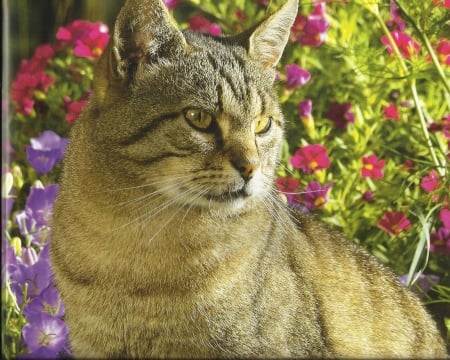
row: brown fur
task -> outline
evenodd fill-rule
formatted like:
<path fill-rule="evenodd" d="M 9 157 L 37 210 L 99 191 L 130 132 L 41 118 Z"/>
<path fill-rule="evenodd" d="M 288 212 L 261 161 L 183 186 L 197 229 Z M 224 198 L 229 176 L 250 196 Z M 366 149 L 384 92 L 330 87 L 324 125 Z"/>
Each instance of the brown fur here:
<path fill-rule="evenodd" d="M 71 342 L 75 356 L 83 358 L 120 357 L 265 357 L 377 357 L 446 357 L 444 344 L 432 320 L 414 295 L 399 285 L 394 276 L 364 251 L 351 244 L 335 231 L 305 215 L 293 212 L 281 201 L 272 185 L 282 136 L 283 118 L 273 91 L 274 68 L 280 57 L 298 6 L 296 0 L 290 0 L 277 12 L 249 32 L 233 37 L 217 39 L 177 30 L 160 0 L 129 0 L 119 15 L 111 42 L 97 67 L 92 99 L 73 129 L 58 197 L 54 211 L 51 255 L 57 283 L 65 302 Z M 197 129 L 184 118 L 183 112 L 192 107 L 214 115 L 214 127 L 207 131 Z M 273 124 L 266 134 L 254 134 L 254 120 L 269 115 Z"/>

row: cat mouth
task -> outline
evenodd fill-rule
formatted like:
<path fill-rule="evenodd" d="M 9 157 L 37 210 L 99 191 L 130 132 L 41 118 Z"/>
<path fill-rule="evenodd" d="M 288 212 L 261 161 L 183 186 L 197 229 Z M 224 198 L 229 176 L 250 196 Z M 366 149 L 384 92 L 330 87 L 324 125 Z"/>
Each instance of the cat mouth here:
<path fill-rule="evenodd" d="M 219 202 L 227 202 L 248 197 L 250 196 L 250 195 L 247 190 L 243 186 L 242 188 L 236 191 L 231 191 L 223 192 L 222 194 L 216 195 L 209 194 L 206 196 L 208 200 L 211 200 Z"/>

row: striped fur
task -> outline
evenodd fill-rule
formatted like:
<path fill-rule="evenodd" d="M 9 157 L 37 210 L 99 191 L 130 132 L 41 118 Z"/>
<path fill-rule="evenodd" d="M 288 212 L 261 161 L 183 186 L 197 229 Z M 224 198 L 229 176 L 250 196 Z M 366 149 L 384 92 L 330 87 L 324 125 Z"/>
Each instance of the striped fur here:
<path fill-rule="evenodd" d="M 403 357 L 446 357 L 443 342 L 431 318 L 413 295 L 399 285 L 392 274 L 362 250 L 352 245 L 336 232 L 302 214 L 292 212 L 280 199 L 273 184 L 283 133 L 283 119 L 273 88 L 276 63 L 280 57 L 298 6 L 296 0 L 290 0 L 277 12 L 248 32 L 232 37 L 215 38 L 187 31 L 181 32 L 171 22 L 163 4 L 158 0 L 128 0 L 118 17 L 113 37 L 96 70 L 93 95 L 86 109 L 73 128 L 53 217 L 51 255 L 57 285 L 64 299 L 74 355 L 79 358 L 230 357 L 327 357 L 380 358 Z M 188 109 L 198 109 L 214 118 L 203 130 L 184 117 Z M 255 121 L 262 118 L 268 120 L 265 130 L 255 134 Z"/>

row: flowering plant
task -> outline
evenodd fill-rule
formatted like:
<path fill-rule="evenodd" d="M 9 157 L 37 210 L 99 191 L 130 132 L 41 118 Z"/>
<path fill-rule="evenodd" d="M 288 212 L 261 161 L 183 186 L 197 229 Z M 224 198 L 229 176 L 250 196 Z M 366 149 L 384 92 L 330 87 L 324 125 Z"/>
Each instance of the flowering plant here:
<path fill-rule="evenodd" d="M 401 282 L 413 288 L 424 301 L 436 310 L 438 319 L 449 327 L 450 319 L 439 311 L 439 303 L 450 303 L 450 206 L 449 202 L 450 86 L 447 78 L 450 70 L 450 41 L 445 38 L 446 14 L 450 6 L 447 1 L 346 1 L 303 3 L 291 32 L 291 38 L 278 69 L 277 84 L 287 125 L 276 186 L 289 204 L 305 212 L 310 212 L 342 230 L 348 238 L 363 246 L 397 273 Z M 58 190 L 57 182 L 70 128 L 89 98 L 95 60 L 100 56 L 108 40 L 108 28 L 103 24 L 78 20 L 58 30 L 55 44 L 39 45 L 31 59 L 22 61 L 11 87 L 12 114 L 9 118 L 9 142 L 1 144 L 9 159 L 3 166 L 2 231 L 5 265 L 2 269 L 2 302 L 4 312 L 3 357 L 10 358 L 20 355 L 38 358 L 70 355 L 67 327 L 64 322 L 64 305 L 54 286 L 48 255 L 52 206 Z M 253 0 L 230 3 L 209 0 L 188 2 L 164 0 L 180 25 L 215 36 L 225 33 L 234 33 L 251 26 L 267 12 L 280 6 L 282 1 Z"/>

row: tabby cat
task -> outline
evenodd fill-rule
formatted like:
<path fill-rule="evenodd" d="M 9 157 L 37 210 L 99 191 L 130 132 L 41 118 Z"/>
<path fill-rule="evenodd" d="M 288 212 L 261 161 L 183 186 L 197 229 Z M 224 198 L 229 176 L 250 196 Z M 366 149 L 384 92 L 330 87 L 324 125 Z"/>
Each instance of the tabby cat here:
<path fill-rule="evenodd" d="M 53 217 L 51 256 L 57 284 L 66 305 L 66 315 L 74 356 L 83 358 L 219 357 L 378 357 L 446 357 L 445 345 L 434 323 L 414 295 L 400 286 L 395 277 L 368 254 L 309 216 L 295 212 L 282 201 L 273 185 L 283 133 L 283 119 L 273 87 L 276 65 L 286 44 L 298 7 L 298 0 L 288 0 L 280 9 L 251 29 L 236 36 L 214 37 L 179 29 L 172 23 L 162 0 L 128 0 L 118 15 L 111 40 L 96 69 L 92 96 L 87 107 L 73 128 Z"/>

